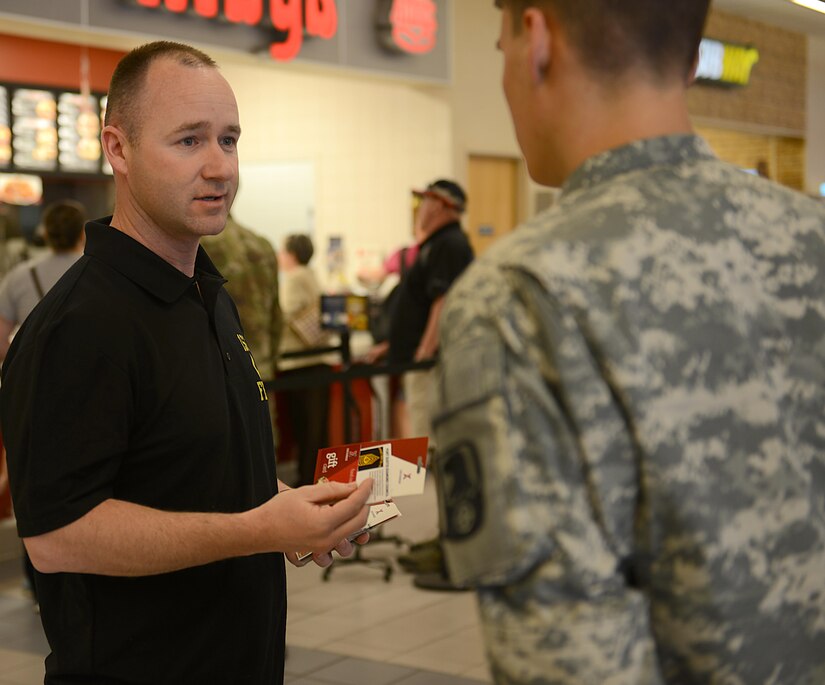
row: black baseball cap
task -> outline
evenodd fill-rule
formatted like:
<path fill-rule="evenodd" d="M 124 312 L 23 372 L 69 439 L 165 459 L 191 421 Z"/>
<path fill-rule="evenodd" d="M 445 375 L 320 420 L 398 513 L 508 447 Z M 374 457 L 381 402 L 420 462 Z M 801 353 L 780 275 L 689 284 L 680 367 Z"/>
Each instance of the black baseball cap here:
<path fill-rule="evenodd" d="M 413 194 L 418 197 L 423 197 L 430 196 L 441 200 L 449 206 L 459 212 L 464 212 L 466 208 L 467 200 L 466 194 L 460 185 L 454 181 L 444 179 L 440 179 L 431 183 L 423 190 L 412 190 Z"/>

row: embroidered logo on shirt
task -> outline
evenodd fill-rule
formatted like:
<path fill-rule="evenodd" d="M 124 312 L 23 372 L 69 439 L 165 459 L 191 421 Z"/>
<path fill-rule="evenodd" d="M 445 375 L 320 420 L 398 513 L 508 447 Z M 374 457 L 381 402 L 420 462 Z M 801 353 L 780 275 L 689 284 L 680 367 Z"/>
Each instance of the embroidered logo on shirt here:
<path fill-rule="evenodd" d="M 257 383 L 261 401 L 267 401 L 268 397 L 265 388 L 265 386 L 260 373 L 258 369 L 251 351 L 243 336 L 237 333 L 237 337 L 242 347 L 248 354 L 253 367 L 259 379 Z"/>

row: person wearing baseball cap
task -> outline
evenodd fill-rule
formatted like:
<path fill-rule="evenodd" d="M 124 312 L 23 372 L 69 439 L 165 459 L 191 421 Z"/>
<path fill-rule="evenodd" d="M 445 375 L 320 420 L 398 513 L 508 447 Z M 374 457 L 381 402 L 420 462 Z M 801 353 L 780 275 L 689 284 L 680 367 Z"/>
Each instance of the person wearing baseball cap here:
<path fill-rule="evenodd" d="M 420 199 L 427 197 L 441 200 L 447 207 L 451 208 L 460 214 L 465 211 L 467 200 L 465 192 L 459 184 L 453 181 L 444 179 L 440 179 L 430 184 L 423 190 L 413 190 L 413 194 Z"/>
<path fill-rule="evenodd" d="M 400 289 L 390 326 L 390 340 L 389 359 L 393 362 L 411 362 L 434 358 L 438 349 L 438 322 L 445 295 L 453 283 L 473 259 L 473 252 L 468 239 L 461 226 L 461 216 L 466 209 L 467 197 L 460 185 L 453 180 L 439 179 L 427 185 L 423 190 L 415 189 L 411 192 L 419 199 L 415 222 L 415 232 L 420 244 L 419 253 Z M 412 436 L 430 435 L 432 445 L 432 432 L 430 428 L 429 399 L 432 377 L 432 371 L 407 373 L 404 378 L 404 391 L 409 409 Z"/>

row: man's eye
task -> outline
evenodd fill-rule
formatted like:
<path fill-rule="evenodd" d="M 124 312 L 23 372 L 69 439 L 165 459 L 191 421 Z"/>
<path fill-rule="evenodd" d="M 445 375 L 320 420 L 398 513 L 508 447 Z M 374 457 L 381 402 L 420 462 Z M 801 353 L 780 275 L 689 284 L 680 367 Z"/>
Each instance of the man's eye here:
<path fill-rule="evenodd" d="M 221 143 L 224 146 L 229 148 L 234 147 L 237 143 L 237 139 L 232 136 L 226 136 L 222 138 Z"/>
<path fill-rule="evenodd" d="M 189 136 L 182 139 L 181 142 L 182 145 L 189 147 L 193 146 L 196 142 L 196 138 L 192 136 Z"/>

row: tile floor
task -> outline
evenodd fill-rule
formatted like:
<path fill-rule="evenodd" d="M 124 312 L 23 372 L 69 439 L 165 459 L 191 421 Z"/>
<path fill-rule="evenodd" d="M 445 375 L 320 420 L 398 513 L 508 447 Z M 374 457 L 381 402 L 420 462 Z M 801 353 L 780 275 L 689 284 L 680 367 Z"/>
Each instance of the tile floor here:
<path fill-rule="evenodd" d="M 400 570 L 393 558 L 403 549 L 390 542 L 379 542 L 364 549 L 365 558 L 385 558 L 394 564 L 395 571 L 388 582 L 380 569 L 363 565 L 336 566 L 326 582 L 321 569 L 311 566 L 300 569 L 288 566 L 288 612 L 286 682 L 290 685 L 481 685 L 491 682 L 485 663 L 474 598 L 470 592 L 434 592 L 415 589 L 411 576 Z M 43 659 L 49 651 L 38 620 L 22 590 L 16 563 L 5 563 L 5 574 L 0 573 L 0 685 L 31 685 L 43 683 Z M 436 528 L 434 491 L 429 487 L 423 496 L 399 499 L 397 503 L 404 516 L 384 525 L 384 533 L 416 541 L 434 537 Z"/>

